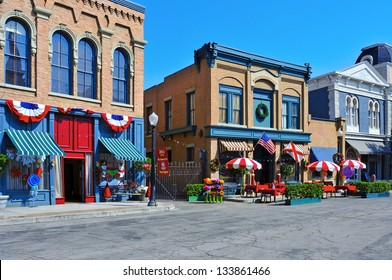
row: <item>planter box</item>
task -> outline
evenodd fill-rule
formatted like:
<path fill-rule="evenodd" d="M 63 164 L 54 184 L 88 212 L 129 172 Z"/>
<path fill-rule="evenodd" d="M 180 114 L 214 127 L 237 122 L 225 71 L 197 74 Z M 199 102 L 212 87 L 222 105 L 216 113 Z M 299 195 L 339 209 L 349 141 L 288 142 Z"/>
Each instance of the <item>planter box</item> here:
<path fill-rule="evenodd" d="M 321 202 L 321 198 L 299 198 L 297 199 L 287 199 L 285 202 L 286 205 L 299 205 L 304 204 L 317 203 Z"/>
<path fill-rule="evenodd" d="M 6 207 L 9 196 L 7 195 L 0 195 L 0 209 L 5 209 Z"/>
<path fill-rule="evenodd" d="M 204 201 L 205 197 L 201 195 L 202 196 L 188 196 L 188 201 L 191 202 Z"/>
<path fill-rule="evenodd" d="M 388 192 L 383 192 L 379 193 L 364 193 L 360 196 L 363 198 L 375 198 L 390 197 L 390 193 Z"/>

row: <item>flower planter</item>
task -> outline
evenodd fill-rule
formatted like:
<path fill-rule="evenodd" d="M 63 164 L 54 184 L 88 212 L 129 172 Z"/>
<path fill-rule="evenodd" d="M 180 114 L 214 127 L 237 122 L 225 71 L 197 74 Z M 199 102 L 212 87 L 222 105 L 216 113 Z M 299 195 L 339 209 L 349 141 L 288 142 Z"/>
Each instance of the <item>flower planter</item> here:
<path fill-rule="evenodd" d="M 390 193 L 388 192 L 382 192 L 378 193 L 362 193 L 361 197 L 364 198 L 375 198 L 390 197 Z"/>
<path fill-rule="evenodd" d="M 191 202 L 204 201 L 204 196 L 200 195 L 202 196 L 188 196 L 188 201 Z"/>
<path fill-rule="evenodd" d="M 305 198 L 291 199 L 287 199 L 285 202 L 286 205 L 299 205 L 304 204 L 317 203 L 321 202 L 321 198 L 317 197 L 318 198 Z"/>
<path fill-rule="evenodd" d="M 7 202 L 9 197 L 8 195 L 0 195 L 0 210 L 3 209 L 7 208 L 6 207 Z"/>

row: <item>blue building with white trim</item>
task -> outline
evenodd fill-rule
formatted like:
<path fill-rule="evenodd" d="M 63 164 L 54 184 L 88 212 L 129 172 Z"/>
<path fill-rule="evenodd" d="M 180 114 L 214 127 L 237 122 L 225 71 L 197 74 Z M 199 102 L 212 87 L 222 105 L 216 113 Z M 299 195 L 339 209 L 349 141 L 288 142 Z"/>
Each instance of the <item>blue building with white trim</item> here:
<path fill-rule="evenodd" d="M 345 140 L 343 154 L 346 159 L 359 159 L 368 165 L 366 170 L 359 171 L 357 179 L 365 179 L 370 174 L 375 174 L 377 179 L 391 179 L 391 173 L 390 169 L 391 163 L 391 90 L 390 86 L 391 78 L 392 46 L 382 43 L 363 48 L 355 64 L 344 69 L 325 74 L 312 78 L 309 82 L 309 112 L 313 118 L 332 120 L 342 118 L 346 119 L 343 129 L 345 136 Z M 336 131 L 331 131 L 331 137 L 336 138 Z"/>

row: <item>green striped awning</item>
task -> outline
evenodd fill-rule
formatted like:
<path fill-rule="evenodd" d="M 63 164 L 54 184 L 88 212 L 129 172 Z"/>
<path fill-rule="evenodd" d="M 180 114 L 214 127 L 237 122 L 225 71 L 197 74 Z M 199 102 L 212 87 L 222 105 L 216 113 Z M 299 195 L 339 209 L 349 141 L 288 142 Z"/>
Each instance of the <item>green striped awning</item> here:
<path fill-rule="evenodd" d="M 17 150 L 19 155 L 45 156 L 52 155 L 65 156 L 64 152 L 50 136 L 47 132 L 36 132 L 21 130 L 13 130 L 9 129 L 5 130 L 11 141 Z"/>
<path fill-rule="evenodd" d="M 141 161 L 145 161 L 145 157 L 140 153 L 132 143 L 131 141 L 123 139 L 107 138 L 99 138 L 99 141 L 106 147 L 108 151 L 114 155 L 117 160 Z"/>

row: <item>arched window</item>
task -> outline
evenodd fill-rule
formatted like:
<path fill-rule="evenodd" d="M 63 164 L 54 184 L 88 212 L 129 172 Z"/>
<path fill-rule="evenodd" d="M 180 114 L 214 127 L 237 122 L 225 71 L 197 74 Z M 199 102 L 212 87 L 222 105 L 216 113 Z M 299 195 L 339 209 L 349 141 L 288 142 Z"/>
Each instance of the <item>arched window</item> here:
<path fill-rule="evenodd" d="M 129 89 L 129 56 L 125 51 L 119 48 L 114 51 L 113 56 L 114 67 L 113 68 L 113 101 L 116 102 L 128 104 L 129 102 L 129 93 L 128 95 Z"/>
<path fill-rule="evenodd" d="M 53 51 L 51 69 L 51 91 L 53 92 L 72 95 L 72 45 L 69 39 L 65 35 L 60 32 L 54 32 L 52 39 Z"/>
<path fill-rule="evenodd" d="M 374 119 L 375 127 L 376 129 L 380 129 L 380 107 L 378 102 L 375 102 L 374 111 Z"/>
<path fill-rule="evenodd" d="M 353 122 L 352 120 L 353 126 L 358 126 L 359 122 L 358 107 L 358 100 L 356 98 L 352 98 L 352 114 Z"/>
<path fill-rule="evenodd" d="M 352 126 L 351 109 L 351 97 L 347 96 L 346 99 L 346 113 L 347 125 Z"/>
<path fill-rule="evenodd" d="M 96 97 L 96 49 L 87 39 L 83 39 L 79 41 L 78 50 L 78 59 L 77 82 L 78 86 L 77 87 L 77 96 L 95 99 Z"/>
<path fill-rule="evenodd" d="M 5 83 L 19 86 L 30 87 L 30 33 L 28 28 L 20 21 L 11 18 L 6 21 L 5 28 L 5 41 L 6 39 L 5 48 Z"/>
<path fill-rule="evenodd" d="M 350 132 L 359 132 L 359 106 L 358 99 L 354 97 L 347 96 L 346 99 L 346 109 L 347 127 L 347 131 Z"/>
<path fill-rule="evenodd" d="M 374 123 L 373 114 L 374 110 L 373 103 L 372 101 L 369 101 L 368 110 L 368 116 L 369 128 L 374 128 Z"/>
<path fill-rule="evenodd" d="M 369 123 L 369 133 L 374 134 L 379 134 L 380 132 L 380 107 L 378 102 L 376 101 L 369 101 L 368 109 Z"/>

